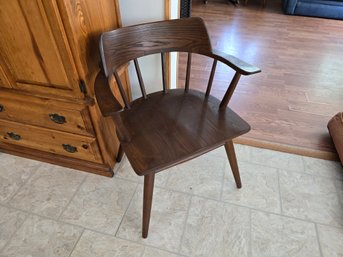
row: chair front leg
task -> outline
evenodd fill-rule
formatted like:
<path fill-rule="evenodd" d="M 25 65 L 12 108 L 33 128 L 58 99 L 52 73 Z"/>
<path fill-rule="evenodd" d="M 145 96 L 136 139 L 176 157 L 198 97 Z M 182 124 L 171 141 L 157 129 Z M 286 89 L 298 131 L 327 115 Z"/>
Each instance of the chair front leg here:
<path fill-rule="evenodd" d="M 237 188 L 241 188 L 242 187 L 241 182 L 238 165 L 237 162 L 236 156 L 233 143 L 232 140 L 225 142 L 225 148 L 228 158 L 231 168 L 236 184 Z"/>
<path fill-rule="evenodd" d="M 148 234 L 150 219 L 151 210 L 152 204 L 153 193 L 154 185 L 155 173 L 153 173 L 144 176 L 144 186 L 143 205 L 143 211 L 142 230 L 142 236 L 143 238 L 147 238 Z"/>

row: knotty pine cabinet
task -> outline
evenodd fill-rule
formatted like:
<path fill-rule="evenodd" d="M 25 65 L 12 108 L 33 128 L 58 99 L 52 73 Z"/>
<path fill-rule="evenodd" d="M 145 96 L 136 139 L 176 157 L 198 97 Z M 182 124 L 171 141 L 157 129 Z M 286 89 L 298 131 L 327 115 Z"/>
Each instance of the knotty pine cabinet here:
<path fill-rule="evenodd" d="M 120 15 L 117 0 L 0 0 L 0 151 L 108 176 L 112 176 L 115 159 L 119 146 L 115 133 L 113 121 L 102 117 L 94 96 L 93 84 L 100 65 L 98 45 L 99 37 L 102 32 L 114 29 L 120 26 Z M 127 68 L 123 68 L 120 75 L 125 82 L 125 89 L 129 94 L 129 86 Z"/>

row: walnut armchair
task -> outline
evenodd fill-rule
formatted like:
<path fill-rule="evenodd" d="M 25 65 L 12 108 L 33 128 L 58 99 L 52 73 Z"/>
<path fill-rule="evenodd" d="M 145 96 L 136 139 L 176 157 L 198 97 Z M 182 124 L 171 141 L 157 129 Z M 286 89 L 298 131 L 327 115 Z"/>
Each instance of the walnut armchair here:
<path fill-rule="evenodd" d="M 153 193 L 155 174 L 168 168 L 196 157 L 207 152 L 224 145 L 237 187 L 242 187 L 232 139 L 250 131 L 250 126 L 227 106 L 239 80 L 241 75 L 250 75 L 260 72 L 259 68 L 248 64 L 232 56 L 213 50 L 204 22 L 199 18 L 188 18 L 150 23 L 116 29 L 102 34 L 100 42 L 100 47 L 103 69 L 98 75 L 95 82 L 95 94 L 103 116 L 109 116 L 114 120 L 120 145 L 117 161 L 120 161 L 124 152 L 137 175 L 144 177 L 142 236 L 146 238 L 148 233 Z M 166 82 L 165 54 L 169 52 L 188 52 L 186 80 L 184 89 L 167 89 Z M 145 87 L 139 65 L 138 58 L 152 54 L 161 54 L 162 71 L 161 91 L 146 95 Z M 200 92 L 189 88 L 192 53 L 208 56 L 214 60 L 206 92 Z M 130 102 L 118 74 L 118 69 L 130 61 L 134 62 L 141 91 L 142 97 Z M 210 94 L 218 60 L 236 71 L 234 76 L 221 102 Z M 121 105 L 119 100 L 114 97 L 108 83 L 113 75 L 125 106 Z"/>

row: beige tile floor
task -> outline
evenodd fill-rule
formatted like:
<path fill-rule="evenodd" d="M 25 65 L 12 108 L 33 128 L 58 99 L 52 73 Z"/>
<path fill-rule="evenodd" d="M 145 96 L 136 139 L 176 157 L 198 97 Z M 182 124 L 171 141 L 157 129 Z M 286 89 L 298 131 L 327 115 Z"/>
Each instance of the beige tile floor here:
<path fill-rule="evenodd" d="M 235 145 L 244 188 L 236 190 L 224 149 L 220 148 L 196 159 L 157 174 L 149 238 L 141 239 L 142 178 L 135 175 L 126 158 L 115 168 L 116 175 L 112 179 L 0 153 L 0 257 L 53 257 L 112 257 L 116 256 L 163 257 L 192 256 L 255 257 L 259 256 L 282 257 L 290 256 L 305 257 L 343 257 L 343 167 L 338 163 L 245 146 Z"/>

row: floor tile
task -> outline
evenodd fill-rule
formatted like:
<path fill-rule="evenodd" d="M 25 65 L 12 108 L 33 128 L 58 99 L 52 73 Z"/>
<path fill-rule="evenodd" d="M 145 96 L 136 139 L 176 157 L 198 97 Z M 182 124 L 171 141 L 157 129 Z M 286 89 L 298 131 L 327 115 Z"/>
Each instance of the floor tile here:
<path fill-rule="evenodd" d="M 16 156 L 1 153 L 0 158 L 0 203 L 4 203 L 8 201 L 27 180 L 35 171 L 38 167 L 43 164 L 40 162 L 18 157 Z"/>
<path fill-rule="evenodd" d="M 342 206 L 343 206 L 343 181 L 337 180 L 336 179 L 335 184 L 339 198 Z M 343 213 L 343 210 L 342 211 Z"/>
<path fill-rule="evenodd" d="M 1 254 L 1 257 L 26 257 L 30 256 L 39 257 L 68 257 L 82 232 L 81 229 L 73 226 L 60 223 L 50 220 L 41 218 L 37 216 L 30 216 L 23 224 L 6 247 Z"/>
<path fill-rule="evenodd" d="M 242 189 L 237 189 L 231 170 L 226 171 L 223 188 L 222 199 L 224 201 L 233 203 L 253 208 L 281 214 L 280 203 L 280 195 L 279 191 L 277 169 L 249 163 L 241 162 L 239 166 L 242 183 Z"/>
<path fill-rule="evenodd" d="M 342 208 L 339 202 L 334 180 L 309 175 L 300 173 L 281 170 L 279 173 L 280 179 L 280 185 L 283 213 L 289 216 L 308 220 L 324 224 L 338 226 L 343 226 L 343 213 Z"/>
<path fill-rule="evenodd" d="M 307 157 L 303 157 L 305 170 L 305 173 L 317 176 L 321 176 L 331 178 L 340 179 L 338 180 L 343 180 L 343 169 L 342 164 L 338 162 L 319 159 L 315 158 Z"/>
<path fill-rule="evenodd" d="M 252 257 L 277 257 L 281 256 L 294 257 L 302 257 L 307 256 L 316 257 L 320 257 L 320 252 L 316 235 L 315 226 L 313 223 L 301 221 L 294 219 L 272 214 L 268 214 L 256 211 L 252 211 L 251 217 L 252 227 Z"/>
<path fill-rule="evenodd" d="M 80 188 L 68 207 L 61 216 L 61 220 L 105 233 L 113 234 L 114 235 L 123 216 L 128 206 L 137 185 L 136 183 L 119 179 L 111 178 L 90 174 Z"/>
<path fill-rule="evenodd" d="M 145 254 L 141 257 L 178 257 L 181 255 L 179 255 L 164 251 L 154 248 L 150 247 L 146 247 L 144 253 Z"/>
<path fill-rule="evenodd" d="M 251 151 L 251 162 L 259 164 L 266 166 L 278 168 L 287 170 L 298 171 L 304 171 L 304 164 L 301 156 L 293 154 L 284 153 L 260 148 L 253 148 L 252 146 Z"/>
<path fill-rule="evenodd" d="M 186 215 L 190 199 L 190 196 L 180 193 L 158 188 L 154 188 L 154 192 L 150 224 L 148 239 L 143 239 L 141 236 L 141 229 L 142 201 L 143 197 L 142 195 L 143 187 L 140 185 L 133 198 L 125 216 L 124 217 L 117 233 L 117 236 L 121 238 L 139 242 L 162 249 L 174 252 L 178 250 L 186 217 Z"/>
<path fill-rule="evenodd" d="M 141 257 L 144 250 L 144 246 L 121 239 L 89 231 L 85 231 L 82 235 L 71 256 L 72 257 Z"/>
<path fill-rule="evenodd" d="M 201 256 L 205 257 L 209 256 L 216 257 L 234 257 L 239 256 L 241 257 L 248 256 L 249 248 L 249 236 L 250 230 L 249 209 L 211 200 L 207 200 L 196 197 L 193 197 L 188 217 L 184 236 L 180 253 L 191 256 Z"/>
<path fill-rule="evenodd" d="M 205 155 L 212 156 L 219 158 L 227 158 L 226 152 L 224 146 L 221 146 L 217 148 L 205 154 Z"/>
<path fill-rule="evenodd" d="M 11 237 L 22 224 L 24 221 L 27 215 L 26 214 L 16 210 L 11 209 L 6 207 L 0 206 L 0 252 L 2 251 L 1 250 Z"/>
<path fill-rule="evenodd" d="M 250 150 L 252 147 L 244 145 L 238 144 L 234 144 L 235 151 L 238 162 L 243 161 L 250 161 Z M 218 148 L 207 153 L 207 155 L 228 159 L 224 146 L 222 146 Z"/>
<path fill-rule="evenodd" d="M 215 157 L 208 155 L 204 155 L 197 158 L 187 162 L 181 164 L 174 167 L 170 169 L 170 174 L 167 183 L 166 187 L 175 190 L 189 193 L 200 196 L 216 199 L 220 199 L 221 188 L 223 180 L 224 170 L 226 160 L 221 158 Z"/>
<path fill-rule="evenodd" d="M 323 255 L 323 257 L 342 257 L 343 255 L 343 229 L 334 228 L 329 226 L 317 225 L 318 231 L 319 240 L 321 247 Z"/>
<path fill-rule="evenodd" d="M 47 217 L 56 218 L 58 217 L 71 199 L 78 187 L 85 177 L 85 173 L 83 172 L 49 164 L 43 164 L 29 180 L 18 192 L 10 202 L 11 206 L 24 210 L 33 212 Z"/>
<path fill-rule="evenodd" d="M 139 176 L 135 173 L 130 164 L 126 156 L 124 156 L 120 165 L 121 165 L 115 175 L 115 177 L 126 179 L 134 182 L 143 183 L 144 181 L 144 176 Z M 169 172 L 169 170 L 168 169 L 157 173 L 155 176 L 155 185 L 160 186 L 165 186 L 165 184 L 167 180 Z"/>
<path fill-rule="evenodd" d="M 234 144 L 235 151 L 237 160 L 238 162 L 243 161 L 250 161 L 251 151 L 252 147 L 245 145 L 238 144 Z"/>

